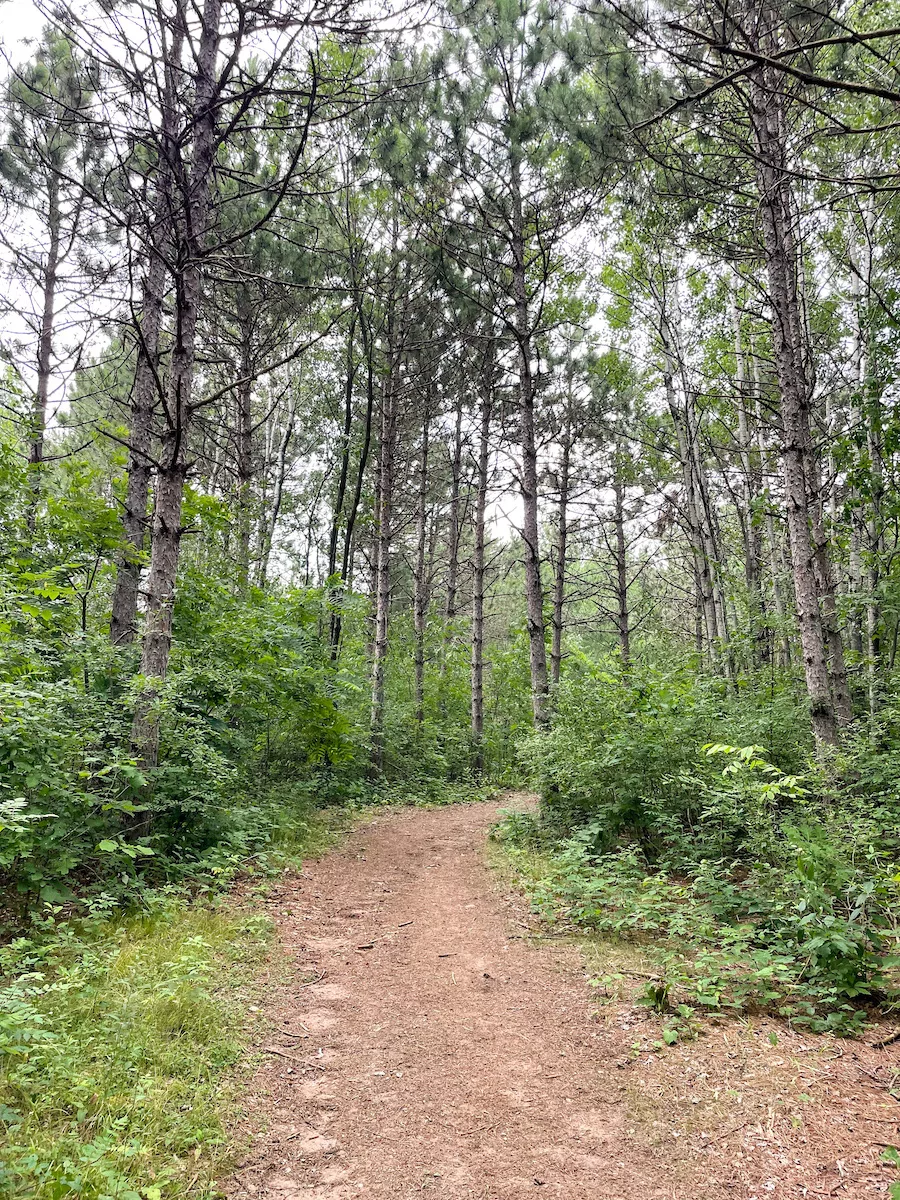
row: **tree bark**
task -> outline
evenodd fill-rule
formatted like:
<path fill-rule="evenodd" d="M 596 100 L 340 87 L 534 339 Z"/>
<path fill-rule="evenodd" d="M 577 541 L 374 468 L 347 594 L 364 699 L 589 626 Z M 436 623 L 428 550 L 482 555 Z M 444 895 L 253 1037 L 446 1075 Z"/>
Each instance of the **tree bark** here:
<path fill-rule="evenodd" d="M 571 397 L 569 399 L 562 444 L 559 480 L 559 501 L 557 515 L 556 548 L 552 604 L 551 629 L 551 689 L 554 694 L 560 686 L 566 591 L 568 538 L 568 511 L 572 442 Z"/>
<path fill-rule="evenodd" d="M 787 175 L 783 107 L 779 81 L 769 68 L 751 87 L 750 114 L 756 152 L 756 170 L 760 201 L 759 207 L 768 280 L 775 369 L 779 385 L 782 429 L 782 465 L 796 607 L 813 734 L 819 744 L 835 744 L 838 739 L 837 719 L 832 698 L 826 650 L 826 634 L 819 604 L 815 546 L 811 535 L 810 481 L 807 476 L 811 451 L 809 407 L 811 392 L 797 278 L 799 264 L 794 235 L 793 199 Z"/>
<path fill-rule="evenodd" d="M 737 441 L 740 464 L 743 507 L 740 518 L 744 543 L 745 565 L 745 579 L 753 629 L 754 658 L 756 666 L 767 660 L 771 653 L 769 633 L 766 624 L 766 604 L 762 586 L 761 559 L 762 553 L 761 532 L 757 516 L 757 511 L 760 488 L 760 466 L 755 456 L 754 440 L 750 425 L 750 388 L 741 327 L 741 312 L 737 300 L 733 296 L 732 311 L 735 344 L 737 396 Z"/>
<path fill-rule="evenodd" d="M 416 553 L 414 587 L 414 637 L 415 719 L 421 730 L 425 717 L 425 644 L 428 602 L 427 555 L 427 474 L 428 470 L 430 414 L 427 407 L 422 428 L 421 450 L 418 471 L 416 518 Z"/>
<path fill-rule="evenodd" d="M 281 507 L 287 470 L 287 457 L 294 430 L 296 415 L 292 406 L 279 445 L 275 463 L 274 482 L 272 498 L 264 518 L 257 570 L 257 582 L 259 587 L 264 588 L 266 584 L 274 538 Z"/>
<path fill-rule="evenodd" d="M 129 459 L 122 524 L 126 545 L 117 563 L 110 624 L 110 639 L 113 646 L 133 644 L 137 631 L 137 613 L 143 553 L 148 523 L 147 510 L 153 468 L 151 458 L 154 413 L 158 399 L 159 355 L 165 280 L 165 263 L 161 255 L 152 250 L 143 283 L 138 352 L 134 384 L 129 435 Z"/>
<path fill-rule="evenodd" d="M 772 597 L 780 632 L 778 643 L 778 664 L 785 670 L 790 668 L 792 661 L 791 637 L 788 632 L 788 606 L 784 593 L 784 581 L 792 575 L 786 568 L 783 540 L 776 528 L 772 502 L 770 497 L 766 495 L 765 512 L 765 537 L 772 583 Z M 758 360 L 752 342 L 749 348 L 751 358 L 757 448 L 761 471 L 768 473 L 767 464 L 770 454 L 767 442 L 761 392 L 761 380 Z"/>
<path fill-rule="evenodd" d="M 253 324 L 254 316 L 246 289 L 240 287 L 236 308 L 237 322 L 240 335 L 239 376 L 236 392 L 237 410 L 236 414 L 237 534 L 237 584 L 239 592 L 245 592 L 250 581 L 252 512 L 251 508 L 254 467 L 253 458 Z"/>
<path fill-rule="evenodd" d="M 486 517 L 491 425 L 493 401 L 494 343 L 489 330 L 484 350 L 480 425 L 477 467 L 474 519 L 473 576 L 471 646 L 471 728 L 473 769 L 478 776 L 483 773 L 485 764 L 484 743 L 484 659 L 486 567 Z"/>
<path fill-rule="evenodd" d="M 698 494 L 695 475 L 695 459 L 690 447 L 690 436 L 685 417 L 676 398 L 674 378 L 675 372 L 675 348 L 664 297 L 657 296 L 659 311 L 659 332 L 663 358 L 663 380 L 668 409 L 674 426 L 684 489 L 684 511 L 689 543 L 693 559 L 697 594 L 703 617 L 702 625 L 711 660 L 714 664 L 719 658 L 720 634 L 712 573 L 707 542 L 703 530 L 703 507 Z"/>
<path fill-rule="evenodd" d="M 512 287 L 519 383 L 520 418 L 521 482 L 523 508 L 523 539 L 527 625 L 528 630 L 533 720 L 536 728 L 545 728 L 548 722 L 548 680 L 539 535 L 539 505 L 538 472 L 535 421 L 535 390 L 532 366 L 533 352 L 532 335 L 527 286 L 526 251 L 520 168 L 514 149 L 511 158 Z"/>
<path fill-rule="evenodd" d="M 872 284 L 872 200 L 869 196 L 861 213 L 864 236 L 860 245 L 851 244 L 851 292 L 854 327 L 855 393 L 852 408 L 854 425 L 865 430 L 865 459 L 860 465 L 869 471 L 871 496 L 867 513 L 858 495 L 853 508 L 851 539 L 856 566 L 854 582 L 857 595 L 864 594 L 864 635 L 857 608 L 854 624 L 858 632 L 858 650 L 865 658 L 869 712 L 874 715 L 878 706 L 878 668 L 881 651 L 879 640 L 881 614 L 878 598 L 882 549 L 882 508 L 884 485 L 881 408 L 875 381 L 872 377 L 870 335 L 868 315 Z"/>
<path fill-rule="evenodd" d="M 147 582 L 147 617 L 144 630 L 140 672 L 147 682 L 137 701 L 132 730 L 132 747 L 144 769 L 152 769 L 157 766 L 159 749 L 159 717 L 155 709 L 160 683 L 167 675 L 171 642 L 173 609 L 182 530 L 181 517 L 184 486 L 188 471 L 186 452 L 192 417 L 191 403 L 197 327 L 202 293 L 203 252 L 208 220 L 215 155 L 215 71 L 220 38 L 221 0 L 205 0 L 197 55 L 192 127 L 194 132 L 190 168 L 186 168 L 187 182 L 186 208 L 175 231 L 179 244 L 175 291 L 174 337 L 166 396 L 167 429 L 164 434 L 152 536 L 150 569 Z"/>
<path fill-rule="evenodd" d="M 391 589 L 391 557 L 394 477 L 395 399 L 396 376 L 398 365 L 393 335 L 393 320 L 388 321 L 388 369 L 382 393 L 376 494 L 377 516 L 376 548 L 374 578 L 375 590 L 375 616 L 372 655 L 372 696 L 370 730 L 371 736 L 371 765 L 373 774 L 380 777 L 384 768 L 385 671 L 388 648 Z"/>
<path fill-rule="evenodd" d="M 458 574 L 459 570 L 460 514 L 460 502 L 463 444 L 462 432 L 463 400 L 461 391 L 457 398 L 455 414 L 453 453 L 451 461 L 451 487 L 449 511 L 447 593 L 445 614 L 448 627 L 457 615 Z"/>
<path fill-rule="evenodd" d="M 118 561 L 111 616 L 110 639 L 113 645 L 133 644 L 137 631 L 137 615 L 143 552 L 149 523 L 147 510 L 153 469 L 150 458 L 152 448 L 154 415 L 162 391 L 161 348 L 166 272 L 166 253 L 171 251 L 173 203 L 173 172 L 176 132 L 175 101 L 185 42 L 184 0 L 178 0 L 167 59 L 161 104 L 161 131 L 153 225 L 147 239 L 147 269 L 142 285 L 141 312 L 138 328 L 138 353 L 132 397 L 132 408 L 129 435 L 129 460 L 123 523 L 126 546 Z"/>
<path fill-rule="evenodd" d="M 624 448 L 617 447 L 615 468 L 613 480 L 616 583 L 616 600 L 617 628 L 623 677 L 630 675 L 631 664 L 630 633 L 630 616 L 628 590 L 627 559 L 627 549 L 625 533 L 624 489 L 621 473 L 621 465 Z"/>
<path fill-rule="evenodd" d="M 360 327 L 366 359 L 367 373 L 366 392 L 367 402 L 364 426 L 363 443 L 360 453 L 353 498 L 346 518 L 341 565 L 341 578 L 349 588 L 352 562 L 353 538 L 361 500 L 371 445 L 375 400 L 374 367 L 374 347 L 365 314 L 360 310 Z M 330 652 L 332 661 L 336 661 L 339 652 L 342 628 L 342 615 L 339 606 L 330 619 Z"/>
<path fill-rule="evenodd" d="M 32 415 L 31 443 L 29 457 L 29 469 L 31 489 L 27 518 L 28 530 L 34 531 L 41 487 L 40 473 L 44 455 L 44 446 L 51 375 L 55 319 L 55 304 L 61 244 L 60 180 L 52 166 L 49 170 L 47 189 L 47 228 L 48 240 L 47 259 L 43 274 L 43 299 L 37 358 L 37 376 Z"/>
<path fill-rule="evenodd" d="M 344 395 L 344 407 L 339 476 L 333 511 L 329 541 L 328 572 L 329 579 L 337 573 L 337 551 L 349 476 L 353 414 L 353 396 L 356 373 L 356 366 L 354 356 L 354 339 L 357 316 L 355 309 L 352 314 L 347 337 Z"/>

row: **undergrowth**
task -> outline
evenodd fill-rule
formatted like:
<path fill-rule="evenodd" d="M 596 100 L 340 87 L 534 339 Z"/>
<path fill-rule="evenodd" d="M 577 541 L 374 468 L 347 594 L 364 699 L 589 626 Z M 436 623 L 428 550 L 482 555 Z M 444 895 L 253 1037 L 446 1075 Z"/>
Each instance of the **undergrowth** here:
<path fill-rule="evenodd" d="M 0 1196 L 14 1200 L 169 1200 L 218 1195 L 213 1181 L 227 1166 L 230 1151 L 224 1120 L 232 1118 L 237 1084 L 233 1069 L 246 1046 L 247 1010 L 270 930 L 266 915 L 241 910 L 226 896 L 226 886 L 238 873 L 249 873 L 265 889 L 269 880 L 334 842 L 349 818 L 343 810 L 319 812 L 271 794 L 257 816 L 248 808 L 233 837 L 191 864 L 185 881 L 155 888 L 126 881 L 130 910 L 122 910 L 122 896 L 111 889 L 67 906 L 47 906 L 26 931 L 0 948 Z"/>
<path fill-rule="evenodd" d="M 87 1200 L 159 1200 L 207 1193 L 204 1189 L 224 1163 L 223 1113 L 230 1088 L 223 1080 L 240 1055 L 247 991 L 266 942 L 267 918 L 157 893 L 140 916 L 108 919 L 97 917 L 59 922 L 48 914 L 28 936 L 17 939 L 0 950 L 0 967 L 5 977 L 0 1004 L 0 1109 L 5 1145 L 0 1157 L 0 1195 L 49 1200 L 78 1196 Z"/>
<path fill-rule="evenodd" d="M 900 877 L 890 829 L 882 837 L 876 825 L 886 815 L 836 795 L 824 804 L 811 776 L 787 775 L 762 758 L 758 747 L 707 746 L 692 774 L 683 769 L 670 781 L 673 792 L 686 794 L 690 787 L 698 809 L 691 835 L 692 859 L 673 820 L 666 839 L 657 832 L 650 844 L 619 831 L 617 844 L 611 844 L 609 814 L 599 809 L 566 830 L 551 797 L 536 814 L 509 813 L 493 834 L 502 843 L 538 914 L 562 926 L 639 944 L 654 964 L 654 979 L 648 980 L 644 1002 L 670 1018 L 690 1006 L 712 1011 L 768 1011 L 815 1032 L 858 1033 L 877 1012 L 893 1009 L 900 998 L 896 976 L 900 902 Z"/>

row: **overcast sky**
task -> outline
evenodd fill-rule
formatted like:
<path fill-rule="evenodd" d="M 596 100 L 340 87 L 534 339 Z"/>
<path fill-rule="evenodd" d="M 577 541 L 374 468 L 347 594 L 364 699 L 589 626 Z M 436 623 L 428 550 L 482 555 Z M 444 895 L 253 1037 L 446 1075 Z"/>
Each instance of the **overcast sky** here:
<path fill-rule="evenodd" d="M 27 56 L 28 52 L 23 43 L 28 39 L 39 35 L 44 22 L 31 0 L 0 0 L 0 44 L 3 48 L 4 56 L 16 62 Z"/>

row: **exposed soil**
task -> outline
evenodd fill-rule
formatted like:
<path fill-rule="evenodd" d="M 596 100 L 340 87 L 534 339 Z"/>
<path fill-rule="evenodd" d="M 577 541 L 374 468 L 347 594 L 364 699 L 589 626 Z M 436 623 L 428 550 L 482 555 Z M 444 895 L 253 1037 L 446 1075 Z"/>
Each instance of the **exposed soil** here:
<path fill-rule="evenodd" d="M 799 1035 L 774 1022 L 725 1021 L 707 1026 L 700 1039 L 659 1052 L 648 1049 L 659 1035 L 659 1022 L 626 993 L 601 1006 L 585 979 L 599 967 L 570 942 L 535 942 L 526 902 L 506 893 L 485 862 L 486 831 L 505 802 L 385 813 L 354 833 L 342 847 L 281 885 L 270 901 L 294 980 L 274 989 L 267 1004 L 268 1033 L 249 1099 L 252 1149 L 223 1190 L 232 1199 L 329 1200 L 434 1197 L 494 1200 L 541 1196 L 579 1200 L 691 1200 L 695 1197 L 885 1197 L 898 1171 L 878 1164 L 882 1146 L 900 1139 L 900 1107 L 886 1089 L 898 1064 L 897 1043 L 883 1049 Z"/>

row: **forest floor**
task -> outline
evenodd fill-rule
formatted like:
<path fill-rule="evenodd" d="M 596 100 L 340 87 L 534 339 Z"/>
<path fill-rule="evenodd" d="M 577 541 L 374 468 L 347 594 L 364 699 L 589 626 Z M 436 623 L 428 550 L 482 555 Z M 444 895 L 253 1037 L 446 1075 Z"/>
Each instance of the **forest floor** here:
<path fill-rule="evenodd" d="M 507 796 L 500 802 L 381 813 L 352 833 L 342 847 L 281 882 L 268 898 L 281 959 L 260 1016 L 259 1068 L 251 1078 L 244 1130 L 250 1149 L 222 1190 L 233 1200 L 403 1200 L 414 1197 L 491 1200 L 544 1196 L 578 1200 L 668 1200 L 887 1196 L 898 1171 L 878 1161 L 885 1147 L 900 1138 L 900 1106 L 888 1091 L 898 1066 L 897 1043 L 884 1048 L 793 1032 L 781 1022 L 730 1018 L 706 1020 L 698 1039 L 655 1051 L 661 1020 L 638 1003 L 631 987 L 602 1004 L 587 980 L 597 973 L 597 954 L 627 979 L 632 950 L 544 938 L 523 897 L 489 865 L 486 833 L 501 809 L 528 804 L 527 796 Z"/>

